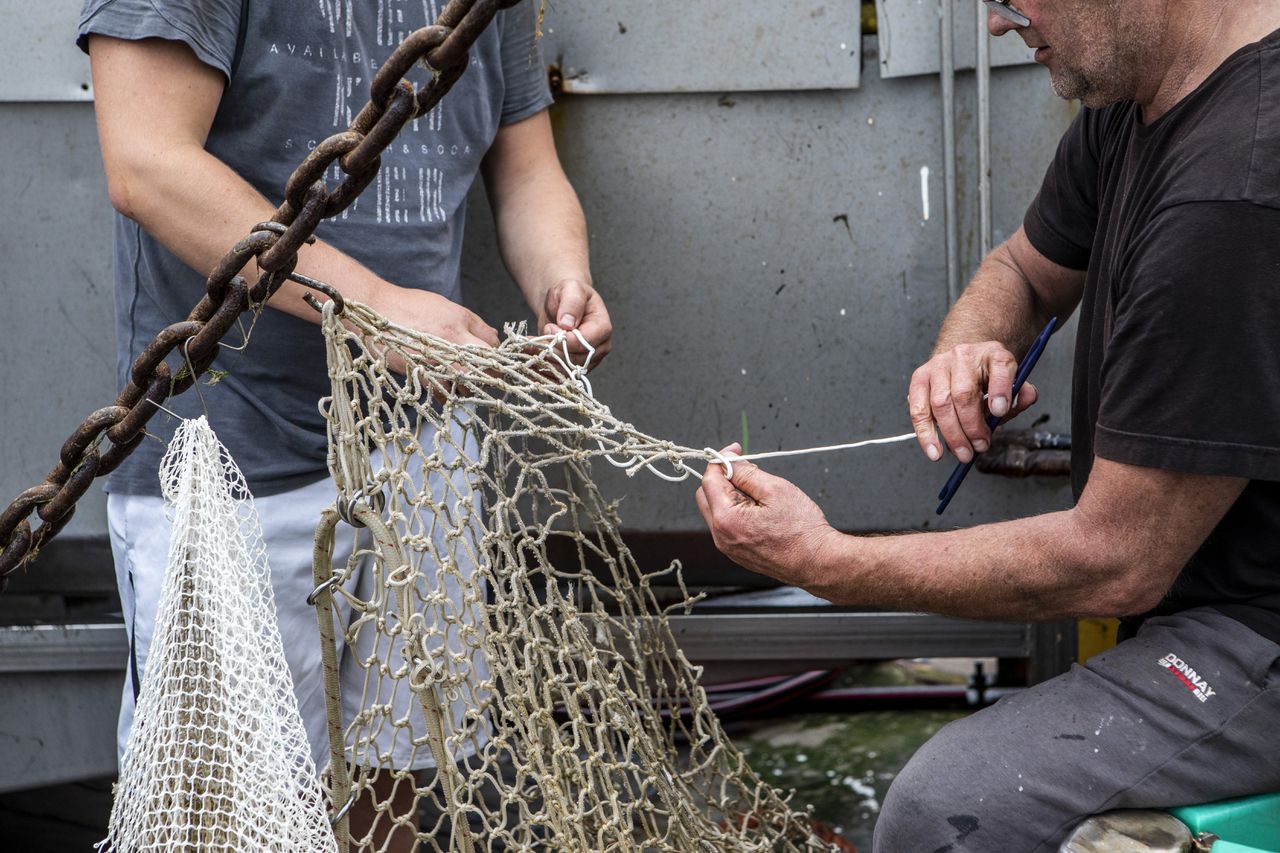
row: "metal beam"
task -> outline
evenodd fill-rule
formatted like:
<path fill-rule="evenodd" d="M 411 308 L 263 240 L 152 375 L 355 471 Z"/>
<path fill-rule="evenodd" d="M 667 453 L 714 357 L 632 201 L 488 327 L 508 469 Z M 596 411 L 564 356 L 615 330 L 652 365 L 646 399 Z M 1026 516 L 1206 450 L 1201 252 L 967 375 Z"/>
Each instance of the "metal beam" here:
<path fill-rule="evenodd" d="M 694 661 L 835 661 L 929 657 L 1026 657 L 1032 654 L 1035 627 L 1027 623 L 990 623 L 922 614 L 865 612 L 770 612 L 753 609 L 749 612 L 669 616 L 669 624 L 679 647 Z M 127 641 L 122 624 L 20 627 L 0 629 L 0 673 L 122 670 L 127 656 Z M 1061 666 L 1041 668 L 1060 672 Z"/>
<path fill-rule="evenodd" d="M 84 625 L 49 625 L 0 628 L 0 674 L 28 672 L 73 672 L 123 670 L 127 659 L 128 647 L 124 626 L 120 624 L 88 624 Z"/>
<path fill-rule="evenodd" d="M 754 611 L 750 613 L 673 616 L 669 620 L 676 642 L 692 661 L 731 660 L 790 660 L 823 661 L 928 657 L 1024 657 L 1030 654 L 1032 629 L 1028 623 L 989 623 L 910 613 L 831 612 L 769 613 Z"/>

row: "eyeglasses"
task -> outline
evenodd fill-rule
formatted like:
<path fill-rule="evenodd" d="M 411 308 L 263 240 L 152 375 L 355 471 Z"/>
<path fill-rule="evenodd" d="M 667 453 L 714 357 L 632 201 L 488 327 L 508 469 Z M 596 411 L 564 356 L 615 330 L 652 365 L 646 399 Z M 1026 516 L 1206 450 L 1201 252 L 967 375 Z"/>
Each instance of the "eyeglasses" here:
<path fill-rule="evenodd" d="M 1030 26 L 1031 21 L 1026 15 L 1019 11 L 1011 5 L 1011 0 L 983 0 L 984 4 L 992 11 L 1019 27 L 1026 27 Z"/>

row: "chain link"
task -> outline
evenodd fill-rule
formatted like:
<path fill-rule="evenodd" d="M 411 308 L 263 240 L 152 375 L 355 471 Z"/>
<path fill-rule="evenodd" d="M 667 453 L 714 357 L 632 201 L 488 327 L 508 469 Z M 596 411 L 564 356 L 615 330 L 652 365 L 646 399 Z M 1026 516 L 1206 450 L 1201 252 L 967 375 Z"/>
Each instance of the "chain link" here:
<path fill-rule="evenodd" d="M 260 308 L 288 278 L 320 290 L 310 279 L 293 274 L 302 245 L 313 242 L 317 223 L 346 209 L 377 175 L 383 151 L 408 122 L 431 111 L 468 67 L 470 49 L 499 11 L 517 5 L 521 0 L 450 0 L 435 23 L 411 33 L 379 68 L 370 85 L 370 100 L 345 131 L 332 135 L 315 147 L 286 182 L 285 199 L 270 221 L 257 225 L 219 261 L 206 280 L 206 293 L 184 321 L 163 329 L 132 363 L 129 382 L 112 405 L 93 412 L 64 443 L 58 463 L 41 484 L 25 490 L 0 513 L 0 592 L 17 569 L 31 562 L 39 549 L 71 520 L 78 500 L 96 478 L 114 470 L 145 437 L 145 427 L 167 399 L 188 389 L 211 366 L 223 338 L 245 310 Z M 419 63 L 431 74 L 419 88 L 404 78 Z M 250 287 L 239 273 L 255 257 L 261 273 Z M 328 188 L 324 176 L 335 163 L 344 175 L 333 189 Z M 184 363 L 175 376 L 166 359 L 180 348 Z M 32 513 L 42 522 L 33 529 Z M 111 445 L 100 453 L 104 437 Z"/>

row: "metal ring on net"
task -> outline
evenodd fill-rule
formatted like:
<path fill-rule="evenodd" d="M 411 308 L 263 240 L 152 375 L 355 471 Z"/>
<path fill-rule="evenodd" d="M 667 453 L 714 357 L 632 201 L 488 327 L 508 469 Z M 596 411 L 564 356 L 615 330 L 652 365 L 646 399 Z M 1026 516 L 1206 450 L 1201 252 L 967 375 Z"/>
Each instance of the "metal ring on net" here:
<path fill-rule="evenodd" d="M 365 523 L 359 520 L 355 512 L 358 502 L 340 495 L 336 501 L 336 510 L 341 520 L 353 527 L 358 528 L 366 527 Z M 387 498 L 385 493 L 381 488 L 374 491 L 365 491 L 364 496 L 368 498 L 368 507 L 376 514 L 381 514 L 387 506 Z"/>

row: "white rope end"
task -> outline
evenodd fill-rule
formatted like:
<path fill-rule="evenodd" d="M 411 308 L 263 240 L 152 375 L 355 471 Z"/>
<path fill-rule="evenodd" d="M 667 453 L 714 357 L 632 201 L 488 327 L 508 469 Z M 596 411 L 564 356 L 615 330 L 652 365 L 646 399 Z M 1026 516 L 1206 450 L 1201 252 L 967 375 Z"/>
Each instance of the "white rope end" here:
<path fill-rule="evenodd" d="M 730 458 L 712 448 L 708 447 L 703 450 L 712 457 L 714 462 L 721 464 L 725 470 L 725 475 L 727 479 L 732 480 L 733 474 L 733 467 Z"/>

